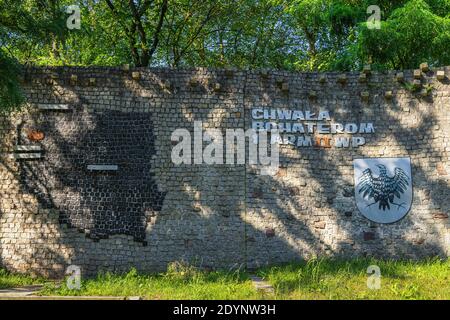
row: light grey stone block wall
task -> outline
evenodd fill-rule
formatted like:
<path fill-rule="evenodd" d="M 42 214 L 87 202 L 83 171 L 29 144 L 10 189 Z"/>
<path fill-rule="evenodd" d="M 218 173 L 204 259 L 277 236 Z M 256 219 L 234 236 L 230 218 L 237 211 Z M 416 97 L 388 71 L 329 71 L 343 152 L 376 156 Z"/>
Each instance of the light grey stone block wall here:
<path fill-rule="evenodd" d="M 24 90 L 27 97 L 27 109 L 0 118 L 0 265 L 14 271 L 60 277 L 69 264 L 80 265 L 84 274 L 94 274 L 100 270 L 125 271 L 132 267 L 142 271 L 160 271 L 173 261 L 186 261 L 208 269 L 223 268 L 253 267 L 321 256 L 351 257 L 368 256 L 402 259 L 449 255 L 450 227 L 448 216 L 450 204 L 450 104 L 449 67 L 444 68 L 447 78 L 437 81 L 434 69 L 423 75 L 421 85 L 431 84 L 433 88 L 428 95 L 410 91 L 395 79 L 395 72 L 372 73 L 366 82 L 360 82 L 358 73 L 348 73 L 346 83 L 340 84 L 338 73 L 305 73 L 196 69 L 176 70 L 166 69 L 72 68 L 29 68 L 24 77 Z M 374 122 L 376 132 L 366 136 L 366 145 L 351 149 L 281 146 L 281 168 L 275 176 L 263 176 L 251 165 L 174 165 L 171 161 L 171 133 L 178 128 L 193 130 L 193 121 L 203 121 L 203 128 L 232 129 L 248 129 L 252 126 L 251 109 L 263 106 L 316 111 L 325 109 L 330 111 L 333 118 L 343 122 Z M 411 212 L 402 220 L 392 225 L 381 225 L 370 222 L 361 215 L 355 205 L 352 160 L 361 157 L 394 157 L 409 156 L 412 161 L 414 197 Z M 33 160 L 15 159 L 15 145 L 40 145 L 43 157 Z M 118 165 L 118 171 L 92 172 L 87 165 Z M 41 141 L 31 141 L 29 135 L 34 130 L 41 131 L 45 136 Z M 404 71 L 406 82 L 414 80 L 412 71 Z M 393 91 L 392 99 L 385 99 L 385 91 Z M 148 186 L 143 178 L 151 175 L 152 184 Z"/>

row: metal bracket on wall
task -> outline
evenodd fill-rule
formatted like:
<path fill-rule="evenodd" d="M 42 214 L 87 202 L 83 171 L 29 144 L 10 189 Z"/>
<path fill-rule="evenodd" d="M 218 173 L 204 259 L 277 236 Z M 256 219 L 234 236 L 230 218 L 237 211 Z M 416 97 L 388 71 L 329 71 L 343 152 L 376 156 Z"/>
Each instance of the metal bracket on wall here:
<path fill-rule="evenodd" d="M 39 152 L 42 150 L 41 147 L 42 146 L 34 145 L 16 145 L 14 149 L 15 152 Z"/>
<path fill-rule="evenodd" d="M 92 171 L 117 171 L 118 169 L 118 165 L 88 165 L 87 168 L 87 170 Z"/>
<path fill-rule="evenodd" d="M 15 160 L 24 160 L 41 159 L 42 155 L 40 151 L 42 151 L 41 146 L 33 145 L 16 145 L 14 149 L 15 152 L 13 156 Z"/>
<path fill-rule="evenodd" d="M 41 159 L 42 157 L 41 153 L 25 153 L 23 154 L 14 154 L 14 158 L 17 160 L 28 160 L 37 159 Z"/>

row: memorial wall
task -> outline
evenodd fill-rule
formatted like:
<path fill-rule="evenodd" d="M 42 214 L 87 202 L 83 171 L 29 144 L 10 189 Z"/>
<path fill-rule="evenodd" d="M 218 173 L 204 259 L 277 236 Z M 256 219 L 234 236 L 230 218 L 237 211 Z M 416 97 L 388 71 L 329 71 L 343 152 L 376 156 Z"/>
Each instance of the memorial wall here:
<path fill-rule="evenodd" d="M 399 259 L 415 259 L 434 256 L 447 257 L 450 252 L 450 67 L 431 69 L 424 65 L 416 70 L 376 72 L 367 67 L 360 73 L 300 73 L 268 70 L 250 71 L 201 69 L 81 68 L 70 67 L 28 68 L 22 78 L 26 104 L 22 110 L 0 117 L 0 265 L 14 271 L 61 277 L 69 265 L 80 266 L 83 274 L 92 275 L 101 270 L 124 271 L 134 267 L 141 271 L 164 271 L 172 261 L 185 261 L 206 269 L 255 267 L 317 257 L 377 257 Z M 248 155 L 253 134 L 266 132 L 270 146 L 278 146 L 276 170 L 268 174 L 262 165 L 249 161 Z M 250 133 L 245 141 L 246 157 L 230 156 L 226 131 Z"/>

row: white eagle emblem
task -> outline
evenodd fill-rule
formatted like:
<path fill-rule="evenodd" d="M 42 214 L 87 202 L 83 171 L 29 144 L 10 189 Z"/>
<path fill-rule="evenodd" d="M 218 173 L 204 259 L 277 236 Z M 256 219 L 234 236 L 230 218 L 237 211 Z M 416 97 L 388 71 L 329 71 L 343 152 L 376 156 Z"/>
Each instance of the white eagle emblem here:
<path fill-rule="evenodd" d="M 391 223 L 397 221 L 405 216 L 408 212 L 411 206 L 412 200 L 412 188 L 410 158 L 370 158 L 368 159 L 358 159 L 354 160 L 355 177 L 355 197 L 357 206 L 361 213 L 369 219 L 376 222 L 383 223 Z M 378 175 L 375 174 L 378 170 Z"/>

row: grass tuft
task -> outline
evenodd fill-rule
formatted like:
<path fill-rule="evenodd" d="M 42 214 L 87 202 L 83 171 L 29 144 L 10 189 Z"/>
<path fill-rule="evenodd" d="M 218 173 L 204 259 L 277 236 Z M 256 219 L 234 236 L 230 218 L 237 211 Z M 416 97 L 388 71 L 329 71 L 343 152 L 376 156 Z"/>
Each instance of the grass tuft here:
<path fill-rule="evenodd" d="M 70 290 L 63 281 L 60 286 L 53 283 L 46 284 L 40 294 L 45 295 L 82 296 L 139 296 L 149 299 L 192 299 L 196 300 L 219 299 L 383 299 L 450 299 L 450 260 L 441 260 L 436 258 L 420 261 L 393 261 L 369 259 L 338 260 L 326 259 L 316 259 L 305 262 L 262 268 L 254 273 L 271 283 L 275 290 L 275 295 L 258 292 L 251 282 L 249 273 L 243 270 L 227 271 L 205 271 L 184 263 L 178 262 L 170 264 L 166 272 L 155 274 L 141 274 L 135 268 L 124 274 L 102 273 L 91 279 L 83 279 L 80 290 Z M 39 280 L 24 276 L 14 275 L 0 270 L 0 288 L 37 283 Z M 381 274 L 381 287 L 377 290 L 369 289 L 367 285 L 367 270 L 368 266 L 379 266 Z"/>
<path fill-rule="evenodd" d="M 23 286 L 30 285 L 39 284 L 43 283 L 44 279 L 33 277 L 27 275 L 13 274 L 3 269 L 0 269 L 0 289 L 7 289 L 7 288 Z"/>
<path fill-rule="evenodd" d="M 64 283 L 59 287 L 52 285 L 45 287 L 41 294 L 52 295 L 72 295 L 77 296 L 81 295 L 108 296 L 140 296 L 150 299 L 199 299 L 203 300 L 214 299 L 254 299 L 260 297 L 255 291 L 248 275 L 239 271 L 214 271 L 208 272 L 199 270 L 196 267 L 177 262 L 169 265 L 167 272 L 156 274 L 139 274 L 135 269 L 131 269 L 128 273 L 122 274 L 103 273 L 92 279 L 87 279 L 82 281 L 81 290 L 70 290 Z"/>
<path fill-rule="evenodd" d="M 317 259 L 302 263 L 292 264 L 260 270 L 259 274 L 274 286 L 276 294 L 276 298 L 281 299 L 450 299 L 450 261 L 435 258 L 417 262 L 409 261 L 392 261 L 369 259 L 339 260 Z M 369 289 L 367 283 L 368 278 L 367 269 L 371 265 L 380 267 L 381 281 L 379 289 Z"/>

